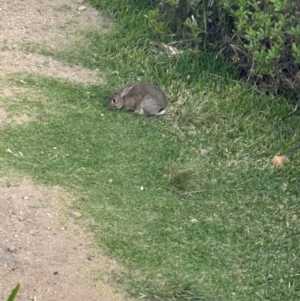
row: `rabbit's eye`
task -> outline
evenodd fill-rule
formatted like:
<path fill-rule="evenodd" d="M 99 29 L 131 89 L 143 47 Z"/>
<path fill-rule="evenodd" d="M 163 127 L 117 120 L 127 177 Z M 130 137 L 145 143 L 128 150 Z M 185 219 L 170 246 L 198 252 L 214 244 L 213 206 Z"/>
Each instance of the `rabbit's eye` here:
<path fill-rule="evenodd" d="M 113 101 L 111 102 L 116 103 L 117 101 L 117 99 L 115 98 L 111 100 Z"/>

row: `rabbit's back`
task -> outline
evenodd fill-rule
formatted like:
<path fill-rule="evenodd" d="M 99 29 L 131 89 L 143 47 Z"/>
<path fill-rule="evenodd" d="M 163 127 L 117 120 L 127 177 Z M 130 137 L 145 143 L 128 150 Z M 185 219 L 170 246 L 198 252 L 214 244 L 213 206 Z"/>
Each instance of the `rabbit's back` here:
<path fill-rule="evenodd" d="M 165 112 L 166 104 L 166 97 L 162 89 L 155 85 L 151 83 L 136 83 L 132 88 L 126 97 L 128 102 L 132 103 L 133 101 L 134 98 L 136 102 L 136 108 L 134 109 L 147 116 L 154 115 L 161 115 Z"/>

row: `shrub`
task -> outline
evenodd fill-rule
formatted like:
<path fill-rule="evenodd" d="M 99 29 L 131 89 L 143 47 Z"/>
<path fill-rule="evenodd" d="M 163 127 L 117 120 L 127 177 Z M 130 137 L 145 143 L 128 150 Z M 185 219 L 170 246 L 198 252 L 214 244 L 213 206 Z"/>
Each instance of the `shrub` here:
<path fill-rule="evenodd" d="M 261 1 L 237 0 L 161 0 L 151 2 L 157 6 L 146 15 L 149 25 L 157 32 L 165 35 L 166 32 L 173 33 L 177 41 L 196 49 L 215 50 L 227 57 L 239 68 L 244 79 L 252 83 L 255 87 L 264 88 L 274 91 L 283 90 L 291 92 L 299 97 L 300 85 L 300 2 L 289 0 L 267 0 Z"/>

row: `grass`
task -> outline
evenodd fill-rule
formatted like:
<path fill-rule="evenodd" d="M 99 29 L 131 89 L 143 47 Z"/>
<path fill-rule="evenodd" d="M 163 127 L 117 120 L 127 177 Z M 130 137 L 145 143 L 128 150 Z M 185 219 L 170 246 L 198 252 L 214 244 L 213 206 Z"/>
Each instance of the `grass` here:
<path fill-rule="evenodd" d="M 300 300 L 299 273 L 300 269 L 299 252 L 299 154 L 295 155 L 291 163 L 284 168 L 274 169 L 268 161 L 276 153 L 286 153 L 299 139 L 299 118 L 283 98 L 256 93 L 238 81 L 232 67 L 212 54 L 186 52 L 180 56 L 170 58 L 149 46 L 149 41 L 157 37 L 147 29 L 142 6 L 135 12 L 130 3 L 123 5 L 115 1 L 92 1 L 92 2 L 117 15 L 118 19 L 112 32 L 105 34 L 94 32 L 85 33 L 89 43 L 67 51 L 57 51 L 36 47 L 37 51 L 54 56 L 57 60 L 99 69 L 106 74 L 107 84 L 84 87 L 63 81 L 23 74 L 16 74 L 5 80 L 23 93 L 22 101 L 16 103 L 1 98 L 1 104 L 11 116 L 25 111 L 32 119 L 20 127 L 13 123 L 2 126 L 0 148 L 1 172 L 15 171 L 29 176 L 39 183 L 64 186 L 78 196 L 74 206 L 88 217 L 90 227 L 101 249 L 124 264 L 124 272 L 114 275 L 114 281 L 137 298 L 152 300 L 292 300 Z M 106 98 L 121 84 L 140 79 L 154 81 L 165 89 L 169 97 L 169 114 L 160 118 L 146 118 L 123 111 L 108 111 L 104 105 Z M 183 142 L 177 137 L 182 133 L 188 138 Z"/>
<path fill-rule="evenodd" d="M 20 284 L 18 283 L 14 289 L 12 291 L 10 295 L 7 300 L 8 301 L 14 301 L 17 295 L 20 288 Z"/>

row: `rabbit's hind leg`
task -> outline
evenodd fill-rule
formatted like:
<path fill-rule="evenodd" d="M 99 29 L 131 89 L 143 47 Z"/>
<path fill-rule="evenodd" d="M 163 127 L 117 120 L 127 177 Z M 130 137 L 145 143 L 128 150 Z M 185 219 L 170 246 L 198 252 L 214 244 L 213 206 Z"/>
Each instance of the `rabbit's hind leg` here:
<path fill-rule="evenodd" d="M 146 111 L 141 108 L 137 109 L 133 112 L 141 115 L 146 115 L 148 113 L 149 114 L 147 111 L 145 112 Z"/>

